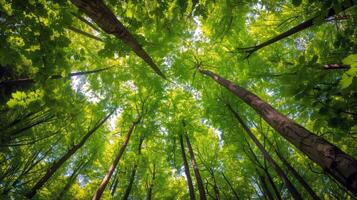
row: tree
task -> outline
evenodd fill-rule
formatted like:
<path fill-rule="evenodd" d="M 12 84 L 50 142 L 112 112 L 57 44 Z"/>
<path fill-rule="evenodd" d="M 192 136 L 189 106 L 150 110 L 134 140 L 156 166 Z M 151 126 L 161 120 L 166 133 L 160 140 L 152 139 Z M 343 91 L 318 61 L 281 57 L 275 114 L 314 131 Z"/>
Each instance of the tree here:
<path fill-rule="evenodd" d="M 354 6 L 354 4 L 353 0 L 345 0 L 345 1 L 341 3 L 340 8 L 331 8 L 327 10 L 326 14 L 325 16 L 325 12 L 323 12 L 307 20 L 292 28 L 287 31 L 276 36 L 270 39 L 255 46 L 251 47 L 242 48 L 238 48 L 238 50 L 246 52 L 248 54 L 247 57 L 248 57 L 255 52 L 269 45 L 288 37 L 299 32 L 311 27 L 316 24 L 321 20 L 327 19 L 335 15 L 339 12 L 343 11 L 353 6 Z"/>
<path fill-rule="evenodd" d="M 91 135 L 92 135 L 100 128 L 103 123 L 107 121 L 109 117 L 113 114 L 115 110 L 113 110 L 106 116 L 102 119 L 98 121 L 90 131 L 82 138 L 80 142 L 69 149 L 60 159 L 53 163 L 51 167 L 47 169 L 46 173 L 45 174 L 30 190 L 26 195 L 26 197 L 30 198 L 34 197 L 37 192 L 37 190 L 41 189 L 45 183 L 49 180 L 62 165 L 84 145 Z"/>
<path fill-rule="evenodd" d="M 107 173 L 103 179 L 100 185 L 94 195 L 92 199 L 100 199 L 103 192 L 109 182 L 110 179 L 114 172 L 114 171 L 118 164 L 123 154 L 130 139 L 131 135 L 134 130 L 134 129 L 139 123 L 141 119 L 140 116 L 137 120 L 132 123 L 130 128 L 124 141 L 115 157 Z"/>
<path fill-rule="evenodd" d="M 357 180 L 354 179 L 357 169 L 357 160 L 348 155 L 332 144 L 320 137 L 312 133 L 292 120 L 281 114 L 257 96 L 241 87 L 232 83 L 233 82 L 228 81 L 208 70 L 198 69 L 201 73 L 210 77 L 219 84 L 226 88 L 253 108 L 256 112 L 260 114 L 264 120 L 268 122 L 274 129 L 295 146 L 304 153 L 312 160 L 319 165 L 350 191 L 354 191 L 357 189 L 354 188 L 357 184 L 353 183 Z"/>
<path fill-rule="evenodd" d="M 116 17 L 104 3 L 102 0 L 91 1 L 83 0 L 72 0 L 73 4 L 75 4 L 79 9 L 85 13 L 102 29 L 109 34 L 114 34 L 117 38 L 121 40 L 127 45 L 140 57 L 160 76 L 165 79 L 166 79 L 164 75 L 157 66 L 149 55 L 145 51 L 142 47 L 131 34 L 124 26 Z"/>

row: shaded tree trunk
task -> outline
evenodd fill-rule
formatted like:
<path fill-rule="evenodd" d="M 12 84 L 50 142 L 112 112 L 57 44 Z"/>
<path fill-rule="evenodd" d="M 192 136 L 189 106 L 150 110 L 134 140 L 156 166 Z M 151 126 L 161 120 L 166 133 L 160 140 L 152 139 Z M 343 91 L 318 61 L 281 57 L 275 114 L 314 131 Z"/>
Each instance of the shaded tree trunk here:
<path fill-rule="evenodd" d="M 183 139 L 183 137 L 181 133 L 179 137 L 180 141 L 180 144 L 182 157 L 185 171 L 187 182 L 187 183 L 189 190 L 190 198 L 191 200 L 195 200 L 195 196 L 194 189 L 191 176 L 190 173 L 189 166 L 188 164 L 186 155 L 185 150 Z"/>
<path fill-rule="evenodd" d="M 247 104 L 253 108 L 260 116 L 281 135 L 306 155 L 313 161 L 324 169 L 329 174 L 332 176 L 345 187 L 353 193 L 357 193 L 357 160 L 351 156 L 342 151 L 337 147 L 321 137 L 314 134 L 287 117 L 277 111 L 270 105 L 262 100 L 257 96 L 249 91 L 239 86 L 234 84 L 230 81 L 226 80 L 210 71 L 201 69 L 198 69 L 201 73 L 210 77 L 218 83 L 243 100 Z"/>
<path fill-rule="evenodd" d="M 189 138 L 187 134 L 185 134 L 186 141 L 189 151 L 191 162 L 194 172 L 197 183 L 198 188 L 201 200 L 206 200 L 206 197 L 204 185 L 198 168 L 195 157 L 191 144 Z"/>
<path fill-rule="evenodd" d="M 25 196 L 29 198 L 32 198 L 37 192 L 37 190 L 41 189 L 43 186 L 54 174 L 66 161 L 82 147 L 92 134 L 94 134 L 101 126 L 104 122 L 106 122 L 109 117 L 113 114 L 115 110 L 114 110 L 98 122 L 96 124 L 81 140 L 78 144 L 75 145 L 67 151 L 67 153 L 60 158 L 60 159 L 53 163 L 53 165 L 49 168 L 48 169 L 45 174 L 31 189 Z"/>
<path fill-rule="evenodd" d="M 152 198 L 152 192 L 154 184 L 154 183 L 156 176 L 156 167 L 154 163 L 153 170 L 152 179 L 148 189 L 146 200 L 151 200 Z M 186 162 L 187 164 L 187 161 Z"/>
<path fill-rule="evenodd" d="M 80 10 L 90 17 L 104 32 L 115 35 L 119 39 L 128 46 L 141 58 L 160 76 L 165 79 L 166 79 L 164 75 L 157 66 L 152 59 L 142 47 L 134 37 L 127 29 L 117 18 L 108 7 L 104 4 L 103 0 L 71 0 L 73 4 L 77 6 Z"/>
<path fill-rule="evenodd" d="M 277 154 L 279 158 L 287 168 L 299 182 L 301 184 L 314 200 L 320 200 L 320 199 L 317 195 L 308 184 L 304 179 L 304 178 L 300 176 L 300 175 L 288 161 L 282 156 L 280 152 L 276 150 L 276 154 Z"/>
<path fill-rule="evenodd" d="M 302 197 L 290 181 L 286 175 L 283 171 L 265 149 L 263 146 L 247 126 L 238 114 L 238 113 L 234 111 L 232 107 L 228 104 L 227 105 L 228 109 L 231 111 L 234 116 L 239 122 L 243 128 L 247 133 L 249 136 L 257 146 L 259 150 L 260 150 L 264 157 L 269 163 L 272 167 L 277 173 L 292 195 L 294 199 L 301 200 L 302 200 Z"/>
<path fill-rule="evenodd" d="M 233 187 L 231 183 L 227 177 L 225 175 L 223 171 L 222 174 L 222 175 L 225 180 L 229 186 L 233 193 L 236 199 L 239 200 L 239 197 L 237 193 Z"/>
<path fill-rule="evenodd" d="M 118 169 L 117 169 L 114 176 L 114 180 L 112 184 L 110 189 L 112 197 L 114 197 L 114 196 L 116 189 L 117 185 L 119 182 L 119 173 Z"/>
<path fill-rule="evenodd" d="M 328 11 L 327 15 L 325 16 L 324 12 L 321 14 L 317 15 L 302 23 L 292 28 L 287 31 L 276 36 L 258 45 L 250 47 L 242 48 L 238 48 L 239 51 L 242 51 L 248 53 L 248 57 L 253 53 L 265 47 L 278 41 L 288 37 L 294 34 L 304 30 L 315 25 L 317 20 L 319 20 L 319 18 L 327 19 L 337 14 L 334 8 L 330 8 Z M 353 6 L 354 4 L 353 0 L 345 0 L 341 5 L 339 12 L 341 12 Z"/>
<path fill-rule="evenodd" d="M 131 174 L 128 187 L 127 188 L 122 199 L 125 200 L 127 200 L 128 199 L 134 182 L 137 169 L 138 165 L 137 162 L 134 166 L 132 171 Z M 137 152 L 140 157 L 141 154 L 141 149 L 144 138 L 145 137 L 140 137 L 139 143 L 138 152 Z"/>
<path fill-rule="evenodd" d="M 268 197 L 269 200 L 274 200 L 274 198 L 271 192 L 268 187 L 264 176 L 260 175 L 259 174 L 259 178 L 261 183 L 262 188 L 264 192 Z"/>
<path fill-rule="evenodd" d="M 59 200 L 63 198 L 63 197 L 73 184 L 78 176 L 80 171 L 86 163 L 84 162 L 83 162 L 79 164 L 73 171 L 66 184 L 58 196 L 57 200 Z"/>
<path fill-rule="evenodd" d="M 129 130 L 125 140 L 118 152 L 109 169 L 107 173 L 103 179 L 99 187 L 92 198 L 92 200 L 99 200 L 101 197 L 111 177 L 123 154 L 130 139 L 132 133 L 137 124 L 140 122 L 140 117 L 137 121 L 133 122 Z"/>

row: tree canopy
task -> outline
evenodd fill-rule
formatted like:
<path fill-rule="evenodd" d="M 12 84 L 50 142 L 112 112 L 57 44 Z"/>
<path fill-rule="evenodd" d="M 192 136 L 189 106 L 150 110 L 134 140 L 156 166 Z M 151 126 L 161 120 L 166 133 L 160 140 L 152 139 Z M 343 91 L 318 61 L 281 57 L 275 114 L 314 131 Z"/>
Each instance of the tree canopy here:
<path fill-rule="evenodd" d="M 0 0 L 0 199 L 201 199 L 357 199 L 357 8 L 355 0 L 134 0 L 47 0 Z"/>

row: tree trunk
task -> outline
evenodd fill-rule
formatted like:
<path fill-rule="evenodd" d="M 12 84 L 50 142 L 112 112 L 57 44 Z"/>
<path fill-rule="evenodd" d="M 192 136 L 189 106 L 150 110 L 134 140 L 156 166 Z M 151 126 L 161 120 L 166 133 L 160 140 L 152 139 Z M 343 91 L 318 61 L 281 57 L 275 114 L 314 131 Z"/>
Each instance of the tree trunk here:
<path fill-rule="evenodd" d="M 83 162 L 79 164 L 73 171 L 66 184 L 58 196 L 57 199 L 58 200 L 62 199 L 63 197 L 70 188 L 75 181 L 78 176 L 80 171 L 86 163 L 84 162 Z"/>
<path fill-rule="evenodd" d="M 222 171 L 222 175 L 225 180 L 229 186 L 233 193 L 236 199 L 239 200 L 239 197 L 232 185 L 229 180 Z"/>
<path fill-rule="evenodd" d="M 263 146 L 247 126 L 238 114 L 238 113 L 234 111 L 232 107 L 228 104 L 227 105 L 227 106 L 234 116 L 239 122 L 243 128 L 247 133 L 256 145 L 263 155 L 265 159 L 269 162 L 272 167 L 276 172 L 288 189 L 292 195 L 294 199 L 301 200 L 302 200 L 302 197 L 290 181 L 286 175 L 283 171 L 265 149 Z"/>
<path fill-rule="evenodd" d="M 122 199 L 124 200 L 128 200 L 132 187 L 134 182 L 137 169 L 137 164 L 135 164 L 130 176 L 128 187 L 127 187 L 123 197 Z"/>
<path fill-rule="evenodd" d="M 230 81 L 226 80 L 210 71 L 199 69 L 201 73 L 207 75 L 226 88 L 250 106 L 269 124 L 286 139 L 306 155 L 313 161 L 324 169 L 329 174 L 332 176 L 345 187 L 353 193 L 357 193 L 357 160 L 351 156 L 342 151 L 337 147 L 324 139 L 314 134 L 287 117 L 277 111 L 270 105 L 262 100 L 254 94 L 237 85 L 234 84 Z"/>
<path fill-rule="evenodd" d="M 154 183 L 156 176 L 156 170 L 155 172 L 156 168 L 154 167 L 156 167 L 154 163 L 153 170 L 152 179 L 148 189 L 146 200 L 151 200 L 152 198 L 152 192 L 154 184 Z M 187 161 L 186 162 L 187 164 Z"/>
<path fill-rule="evenodd" d="M 7 80 L 0 83 L 0 88 L 3 87 L 15 87 L 20 85 L 22 86 L 27 85 L 25 86 L 30 86 L 35 83 L 35 80 L 31 78 L 25 78 L 23 79 L 19 79 Z M 97 73 L 103 71 L 109 70 L 109 69 L 113 68 L 113 66 L 111 67 L 101 68 L 93 70 L 76 72 L 70 73 L 65 77 L 64 77 L 61 75 L 53 75 L 49 77 L 49 79 L 54 80 L 58 79 L 67 78 L 84 75 L 92 74 Z"/>
<path fill-rule="evenodd" d="M 71 0 L 73 4 L 77 6 L 80 10 L 86 14 L 104 31 L 109 34 L 113 34 L 125 44 L 128 46 L 141 58 L 159 75 L 163 78 L 166 79 L 164 75 L 157 66 L 152 59 L 133 36 L 104 3 L 103 0 Z"/>
<path fill-rule="evenodd" d="M 201 176 L 197 165 L 196 162 L 195 156 L 190 142 L 187 134 L 185 134 L 185 136 L 187 144 L 189 151 L 191 162 L 194 172 L 197 183 L 198 188 L 200 196 L 200 200 L 206 200 L 206 197 L 205 190 Z"/>
<path fill-rule="evenodd" d="M 320 200 L 320 199 L 317 195 L 308 184 L 304 179 L 304 178 L 300 176 L 300 175 L 280 153 L 276 149 L 276 154 L 277 154 L 279 158 L 287 168 L 299 182 L 301 184 L 314 200 Z"/>
<path fill-rule="evenodd" d="M 270 190 L 269 189 L 265 180 L 265 177 L 261 175 L 259 175 L 259 177 L 261 184 L 262 188 L 264 192 L 268 197 L 269 200 L 274 200 L 274 198 Z"/>
<path fill-rule="evenodd" d="M 193 185 L 192 180 L 190 173 L 189 166 L 188 164 L 186 155 L 185 150 L 183 139 L 183 137 L 181 133 L 180 136 L 180 142 L 182 157 L 185 171 L 187 182 L 187 183 L 189 190 L 190 198 L 191 200 L 195 200 L 195 194 Z"/>
<path fill-rule="evenodd" d="M 248 57 L 253 53 L 267 46 L 292 35 L 313 26 L 319 18 L 323 18 L 326 19 L 337 14 L 334 8 L 330 8 L 326 16 L 322 16 L 326 14 L 323 13 L 311 18 L 308 20 L 292 28 L 287 31 L 276 36 L 258 45 L 250 47 L 243 48 L 239 48 L 237 49 L 245 52 L 248 53 Z M 341 12 L 353 6 L 354 4 L 353 0 L 345 0 L 341 5 L 339 12 Z"/>
<path fill-rule="evenodd" d="M 134 182 L 137 169 L 138 165 L 137 162 L 134 166 L 133 170 L 132 170 L 129 182 L 129 184 L 126 190 L 122 199 L 125 200 L 127 200 L 128 199 Z M 145 137 L 140 137 L 138 151 L 138 156 L 142 155 L 141 154 L 141 149 L 144 138 Z"/>
<path fill-rule="evenodd" d="M 79 143 L 75 145 L 67 151 L 67 153 L 60 158 L 60 159 L 53 163 L 53 165 L 47 170 L 45 175 L 37 182 L 25 196 L 29 198 L 31 198 L 36 194 L 37 190 L 41 189 L 43 186 L 54 174 L 71 156 L 77 152 L 77 150 L 81 148 L 92 134 L 96 132 L 107 119 L 113 114 L 115 110 L 114 110 L 102 119 L 84 136 Z"/>
<path fill-rule="evenodd" d="M 119 162 L 121 157 L 123 154 L 130 139 L 132 133 L 137 124 L 140 122 L 140 117 L 137 121 L 133 122 L 129 130 L 125 140 L 118 152 L 109 169 L 107 173 L 103 179 L 99 187 L 92 198 L 92 200 L 99 200 L 101 197 L 115 169 Z"/>
<path fill-rule="evenodd" d="M 220 194 L 220 193 L 216 180 L 214 176 L 214 174 L 212 175 L 214 183 L 213 186 L 215 194 L 215 198 L 216 200 L 220 200 L 221 199 Z"/>

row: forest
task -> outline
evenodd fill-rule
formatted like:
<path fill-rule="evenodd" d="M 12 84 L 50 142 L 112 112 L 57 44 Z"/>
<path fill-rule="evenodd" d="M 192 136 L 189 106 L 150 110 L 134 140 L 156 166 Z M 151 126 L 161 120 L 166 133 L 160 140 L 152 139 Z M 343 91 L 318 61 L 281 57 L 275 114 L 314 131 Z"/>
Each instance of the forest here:
<path fill-rule="evenodd" d="M 324 200 L 357 200 L 357 9 L 357 0 L 0 0 L 0 199 L 19 200 L 25 199 L 52 200 L 113 199 L 130 200 L 209 200 L 252 199 L 266 200 L 301 199 Z"/>

